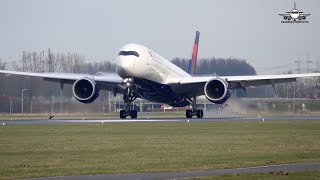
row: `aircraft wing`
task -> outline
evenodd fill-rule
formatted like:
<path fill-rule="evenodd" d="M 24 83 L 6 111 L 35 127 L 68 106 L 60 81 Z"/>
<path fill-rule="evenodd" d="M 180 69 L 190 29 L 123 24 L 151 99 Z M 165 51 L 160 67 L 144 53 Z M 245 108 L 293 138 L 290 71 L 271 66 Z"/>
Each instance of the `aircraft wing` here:
<path fill-rule="evenodd" d="M 0 70 L 0 74 L 12 75 L 16 75 L 34 77 L 43 78 L 43 80 L 49 81 L 58 82 L 62 84 L 72 84 L 77 80 L 83 78 L 88 78 L 92 79 L 98 83 L 100 88 L 105 90 L 114 91 L 114 88 L 117 88 L 117 92 L 119 93 L 123 93 L 122 78 L 116 74 L 110 73 L 101 73 L 96 75 L 82 74 L 61 73 L 36 73 L 26 72 L 12 71 Z"/>
<path fill-rule="evenodd" d="M 290 14 L 278 14 L 281 16 L 286 17 L 290 16 Z"/>
<path fill-rule="evenodd" d="M 203 95 L 204 93 L 204 87 L 205 83 L 214 78 L 219 78 L 224 80 L 229 83 L 231 89 L 237 89 L 257 86 L 266 85 L 270 84 L 274 86 L 275 84 L 291 82 L 295 82 L 297 78 L 312 77 L 320 77 L 320 73 L 311 73 L 307 74 L 296 74 L 274 75 L 267 75 L 245 76 L 220 76 L 202 77 L 176 78 L 169 78 L 166 84 L 168 84 L 175 88 L 178 88 L 180 93 L 189 94 L 195 91 L 196 89 L 196 94 L 199 95 Z"/>
<path fill-rule="evenodd" d="M 300 16 L 306 17 L 312 14 L 300 14 Z"/>

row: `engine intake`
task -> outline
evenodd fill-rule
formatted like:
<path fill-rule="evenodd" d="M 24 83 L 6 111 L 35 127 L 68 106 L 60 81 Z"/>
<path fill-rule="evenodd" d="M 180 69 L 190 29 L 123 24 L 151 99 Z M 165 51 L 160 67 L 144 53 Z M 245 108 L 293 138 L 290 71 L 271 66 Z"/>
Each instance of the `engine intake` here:
<path fill-rule="evenodd" d="M 206 83 L 204 87 L 204 92 L 207 99 L 212 102 L 217 104 L 221 104 L 223 103 L 231 97 L 231 89 L 229 85 L 225 80 L 218 78 L 213 78 Z"/>
<path fill-rule="evenodd" d="M 73 94 L 75 98 L 79 101 L 83 103 L 92 103 L 99 95 L 99 88 L 96 82 L 93 80 L 89 78 L 84 78 L 77 80 L 73 85 Z"/>

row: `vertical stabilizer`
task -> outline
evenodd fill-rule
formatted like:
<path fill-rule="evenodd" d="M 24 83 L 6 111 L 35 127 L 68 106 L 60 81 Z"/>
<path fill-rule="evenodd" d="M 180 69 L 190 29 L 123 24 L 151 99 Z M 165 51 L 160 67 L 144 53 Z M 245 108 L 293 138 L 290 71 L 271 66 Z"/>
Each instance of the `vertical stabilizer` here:
<path fill-rule="evenodd" d="M 191 76 L 192 75 L 194 74 L 197 62 L 197 57 L 198 51 L 199 39 L 200 33 L 201 32 L 197 31 L 196 32 L 195 42 L 193 48 L 192 57 L 190 61 L 189 60 L 188 68 L 188 72 Z"/>
<path fill-rule="evenodd" d="M 294 9 L 296 9 L 296 3 L 294 1 Z"/>

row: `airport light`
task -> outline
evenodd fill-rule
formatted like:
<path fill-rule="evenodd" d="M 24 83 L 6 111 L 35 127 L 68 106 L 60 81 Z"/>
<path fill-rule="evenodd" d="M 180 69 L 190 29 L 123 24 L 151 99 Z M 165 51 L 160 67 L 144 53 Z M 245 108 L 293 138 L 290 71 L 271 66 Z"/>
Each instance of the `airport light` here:
<path fill-rule="evenodd" d="M 22 96 L 22 110 L 21 111 L 23 115 L 24 113 L 24 91 L 28 90 L 26 89 L 22 89 L 22 94 L 21 92 Z"/>
<path fill-rule="evenodd" d="M 9 103 L 10 115 L 14 114 L 13 113 L 13 107 L 12 103 L 12 99 L 11 96 L 9 100 L 10 102 Z"/>

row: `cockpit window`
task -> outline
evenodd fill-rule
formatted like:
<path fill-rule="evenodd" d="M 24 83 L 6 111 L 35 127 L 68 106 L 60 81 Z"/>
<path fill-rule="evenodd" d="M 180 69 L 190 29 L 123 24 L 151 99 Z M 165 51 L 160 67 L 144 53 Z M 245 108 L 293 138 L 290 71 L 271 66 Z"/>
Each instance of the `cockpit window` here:
<path fill-rule="evenodd" d="M 139 57 L 139 54 L 135 51 L 120 51 L 118 55 L 129 56 L 129 55 L 133 55 L 137 57 Z"/>

